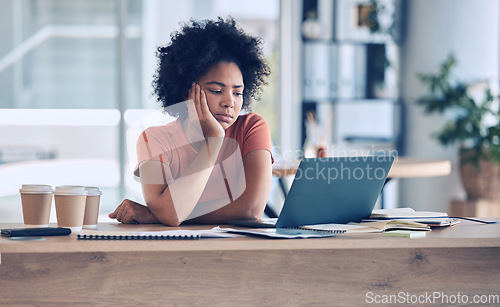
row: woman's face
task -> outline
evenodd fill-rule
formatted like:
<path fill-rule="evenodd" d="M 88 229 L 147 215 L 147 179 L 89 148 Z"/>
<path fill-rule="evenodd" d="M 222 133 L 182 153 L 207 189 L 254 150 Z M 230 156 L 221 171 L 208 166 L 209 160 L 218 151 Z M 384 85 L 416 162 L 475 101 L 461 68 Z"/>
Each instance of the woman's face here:
<path fill-rule="evenodd" d="M 231 126 L 237 119 L 241 110 L 243 102 L 243 92 L 244 88 L 242 75 L 240 70 L 236 64 L 232 62 L 224 62 L 216 64 L 207 70 L 207 72 L 200 76 L 196 81 L 206 93 L 208 107 L 211 113 L 222 126 L 225 129 Z"/>

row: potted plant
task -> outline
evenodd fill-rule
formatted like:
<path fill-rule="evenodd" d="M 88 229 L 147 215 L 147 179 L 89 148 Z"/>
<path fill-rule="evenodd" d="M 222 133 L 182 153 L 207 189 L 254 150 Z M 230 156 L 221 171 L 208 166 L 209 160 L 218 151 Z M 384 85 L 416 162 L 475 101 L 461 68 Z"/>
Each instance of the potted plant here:
<path fill-rule="evenodd" d="M 463 185 L 469 199 L 486 198 L 500 200 L 500 113 L 498 103 L 498 97 L 494 96 L 487 81 L 481 81 L 468 83 L 452 80 L 451 70 L 456 64 L 455 56 L 451 53 L 440 67 L 439 71 L 435 74 L 418 74 L 418 78 L 429 87 L 429 94 L 416 102 L 425 108 L 426 113 L 439 113 L 447 119 L 443 128 L 434 135 L 442 145 L 459 144 L 460 172 Z"/>

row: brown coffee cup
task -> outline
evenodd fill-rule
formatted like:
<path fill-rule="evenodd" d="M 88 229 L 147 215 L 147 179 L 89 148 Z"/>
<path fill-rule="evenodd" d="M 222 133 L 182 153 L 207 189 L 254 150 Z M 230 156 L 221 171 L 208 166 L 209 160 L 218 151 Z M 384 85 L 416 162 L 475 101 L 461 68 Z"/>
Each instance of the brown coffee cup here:
<path fill-rule="evenodd" d="M 40 185 L 24 184 L 19 191 L 21 195 L 22 208 L 25 227 L 48 227 L 50 216 L 51 204 L 52 206 L 53 191 L 50 185 Z"/>
<path fill-rule="evenodd" d="M 102 194 L 98 187 L 85 187 L 87 194 L 85 211 L 83 224 L 83 228 L 90 229 L 97 229 L 98 218 L 99 212 L 100 198 Z"/>
<path fill-rule="evenodd" d="M 73 233 L 79 233 L 82 229 L 86 203 L 87 192 L 84 186 L 57 186 L 54 191 L 54 197 L 56 210 L 57 222 L 58 226 L 61 227 L 70 228 Z"/>

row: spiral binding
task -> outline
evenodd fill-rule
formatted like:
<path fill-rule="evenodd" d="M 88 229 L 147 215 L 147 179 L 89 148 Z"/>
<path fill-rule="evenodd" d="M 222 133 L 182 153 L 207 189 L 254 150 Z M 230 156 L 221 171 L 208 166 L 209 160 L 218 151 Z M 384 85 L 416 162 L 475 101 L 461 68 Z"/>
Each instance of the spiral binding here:
<path fill-rule="evenodd" d="M 196 234 L 197 235 L 103 235 L 81 234 L 77 234 L 77 238 L 81 240 L 193 240 L 200 239 L 201 236 Z"/>
<path fill-rule="evenodd" d="M 287 227 L 283 229 L 287 229 L 304 230 L 321 233 L 328 233 L 341 234 L 346 233 L 346 230 L 338 230 L 340 229 L 332 230 L 315 229 L 304 227 Z"/>

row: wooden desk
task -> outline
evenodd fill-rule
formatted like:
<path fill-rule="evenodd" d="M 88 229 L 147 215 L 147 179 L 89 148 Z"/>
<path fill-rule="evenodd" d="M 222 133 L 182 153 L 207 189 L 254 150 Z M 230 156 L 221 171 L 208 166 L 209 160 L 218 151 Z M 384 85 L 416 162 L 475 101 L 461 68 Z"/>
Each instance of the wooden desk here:
<path fill-rule="evenodd" d="M 447 160 L 426 159 L 420 158 L 402 157 L 398 157 L 395 161 L 388 175 L 388 178 L 406 178 L 427 177 L 442 176 L 449 175 L 451 171 L 451 162 Z M 295 174 L 297 170 L 300 161 L 291 161 L 287 162 L 275 162 L 272 169 L 274 175 L 281 178 Z"/>
<path fill-rule="evenodd" d="M 254 306 L 269 305 L 277 306 L 302 305 L 337 306 L 359 306 L 367 303 L 367 291 L 374 296 L 406 294 L 416 296 L 437 292 L 448 296 L 467 295 L 470 301 L 478 295 L 500 295 L 500 224 L 486 225 L 464 221 L 459 225 L 430 232 L 425 239 L 391 238 L 376 234 L 348 235 L 319 239 L 275 240 L 250 237 L 216 239 L 157 241 L 79 241 L 74 237 L 48 237 L 43 241 L 23 242 L 0 238 L 0 305 L 172 305 L 195 306 L 206 305 L 229 306 L 250 305 Z M 99 224 L 100 230 L 166 230 L 162 225 L 148 225 Z M 1 229 L 17 225 L 2 224 Z M 211 226 L 195 226 L 206 230 Z"/>

